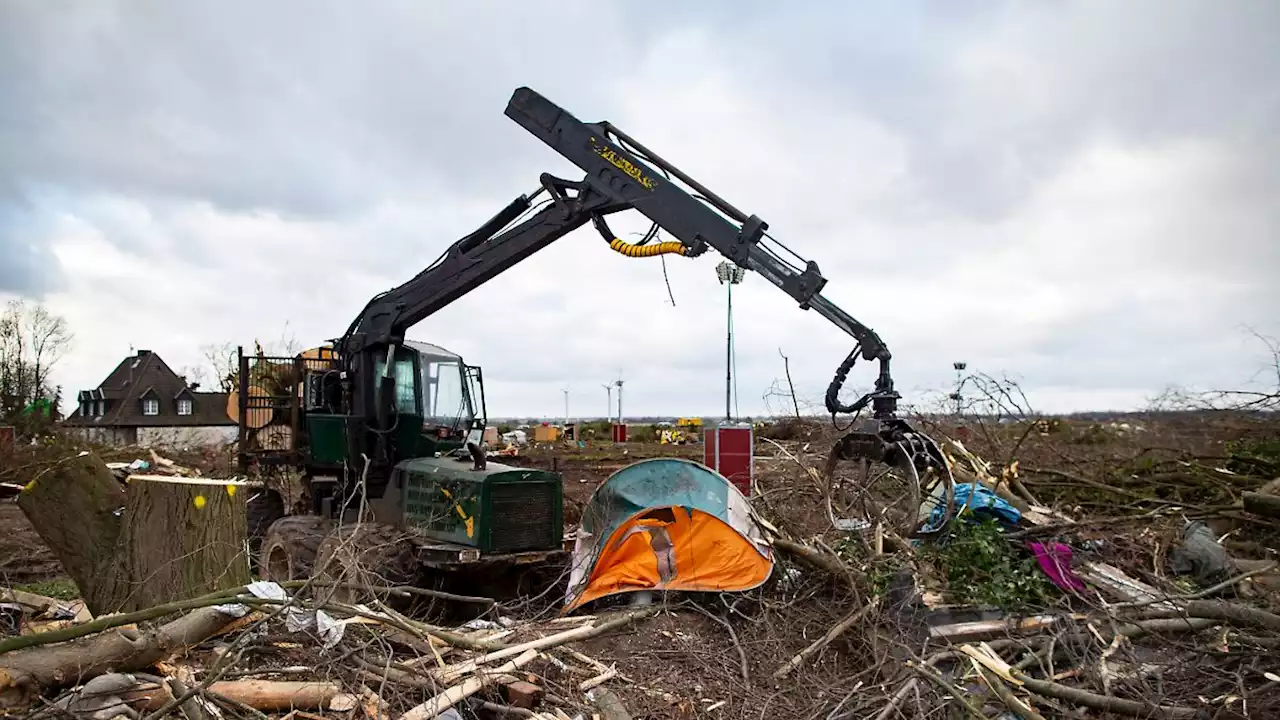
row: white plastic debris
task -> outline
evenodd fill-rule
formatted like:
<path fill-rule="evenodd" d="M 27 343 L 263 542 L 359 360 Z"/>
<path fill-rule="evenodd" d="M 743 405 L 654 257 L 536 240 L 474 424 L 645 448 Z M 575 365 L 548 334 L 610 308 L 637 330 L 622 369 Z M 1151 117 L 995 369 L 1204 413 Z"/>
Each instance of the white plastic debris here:
<path fill-rule="evenodd" d="M 870 529 L 871 523 L 865 519 L 859 518 L 835 518 L 834 523 L 835 529 L 847 532 L 861 532 Z"/>
<path fill-rule="evenodd" d="M 346 621 L 338 621 L 322 610 L 311 611 L 296 607 L 289 607 L 284 610 L 285 627 L 291 632 L 300 632 L 315 627 L 323 642 L 322 647 L 326 651 L 337 645 L 344 636 Z M 279 584 L 269 581 L 256 581 L 246 586 L 246 590 L 256 597 L 273 601 L 286 602 L 290 596 Z M 215 610 L 234 617 L 243 617 L 251 609 L 244 604 L 234 603 L 216 606 Z"/>

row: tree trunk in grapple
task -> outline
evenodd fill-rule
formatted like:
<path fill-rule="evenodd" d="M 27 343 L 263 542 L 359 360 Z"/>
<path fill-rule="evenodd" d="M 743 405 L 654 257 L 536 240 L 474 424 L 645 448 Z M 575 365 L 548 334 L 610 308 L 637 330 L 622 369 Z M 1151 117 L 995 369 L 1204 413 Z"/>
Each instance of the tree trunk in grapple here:
<path fill-rule="evenodd" d="M 136 610 L 246 584 L 250 580 L 246 541 L 245 498 L 251 488 L 218 480 L 136 475 L 124 487 L 95 454 L 84 453 L 49 466 L 37 473 L 17 499 L 20 508 L 78 586 L 88 609 L 96 615 Z"/>

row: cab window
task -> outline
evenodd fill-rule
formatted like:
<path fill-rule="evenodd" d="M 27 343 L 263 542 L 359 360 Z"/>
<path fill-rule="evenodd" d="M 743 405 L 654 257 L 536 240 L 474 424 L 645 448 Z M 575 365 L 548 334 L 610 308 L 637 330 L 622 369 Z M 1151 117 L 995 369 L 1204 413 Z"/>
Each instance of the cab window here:
<path fill-rule="evenodd" d="M 394 364 L 393 371 L 395 382 L 395 402 L 397 412 L 401 414 L 417 415 L 418 411 L 416 399 L 416 377 L 413 353 L 402 350 L 397 353 Z M 382 377 L 385 367 L 385 357 L 380 357 L 375 364 L 375 392 L 377 385 L 377 378 Z"/>
<path fill-rule="evenodd" d="M 464 388 L 463 367 L 457 359 L 434 358 L 425 355 L 422 359 L 422 367 L 424 394 L 424 423 L 458 428 L 460 421 L 468 421 L 472 418 L 469 398 Z"/>

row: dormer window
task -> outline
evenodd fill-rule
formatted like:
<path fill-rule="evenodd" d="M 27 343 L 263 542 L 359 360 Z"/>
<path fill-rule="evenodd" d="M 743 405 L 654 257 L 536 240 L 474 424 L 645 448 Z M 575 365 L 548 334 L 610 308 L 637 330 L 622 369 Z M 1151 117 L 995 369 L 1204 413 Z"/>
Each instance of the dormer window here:
<path fill-rule="evenodd" d="M 159 400 L 155 398 L 147 398 L 142 401 L 142 410 L 144 415 L 151 416 L 159 415 Z"/>
<path fill-rule="evenodd" d="M 192 414 L 192 400 L 189 398 L 180 398 L 177 403 L 177 411 L 179 415 L 188 416 Z"/>
<path fill-rule="evenodd" d="M 102 417 L 105 412 L 105 407 L 106 403 L 102 400 L 98 400 L 93 403 L 96 417 Z"/>

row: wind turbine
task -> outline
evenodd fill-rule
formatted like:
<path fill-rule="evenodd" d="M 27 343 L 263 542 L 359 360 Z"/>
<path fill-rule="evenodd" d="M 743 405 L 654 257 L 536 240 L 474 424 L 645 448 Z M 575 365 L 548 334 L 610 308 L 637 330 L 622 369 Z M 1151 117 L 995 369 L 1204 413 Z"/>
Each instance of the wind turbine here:
<path fill-rule="evenodd" d="M 607 419 L 612 423 L 613 416 L 612 393 L 613 384 L 611 383 L 601 384 L 607 390 Z"/>

